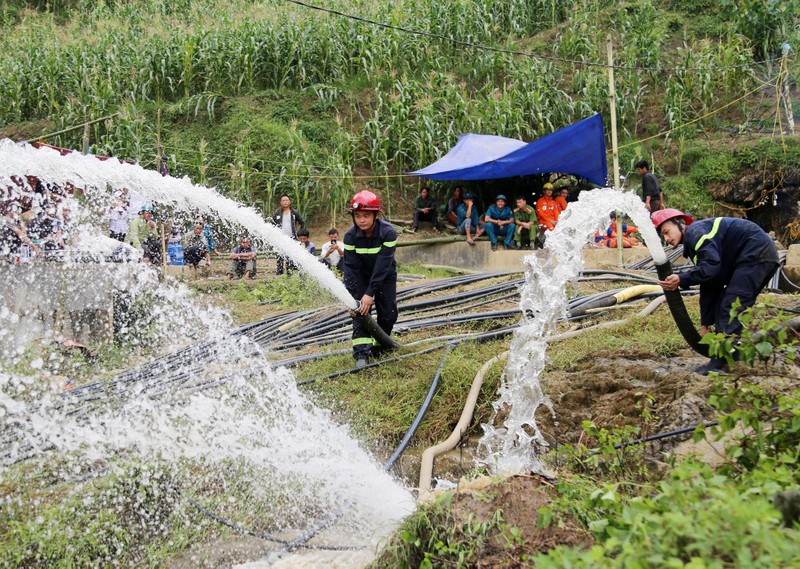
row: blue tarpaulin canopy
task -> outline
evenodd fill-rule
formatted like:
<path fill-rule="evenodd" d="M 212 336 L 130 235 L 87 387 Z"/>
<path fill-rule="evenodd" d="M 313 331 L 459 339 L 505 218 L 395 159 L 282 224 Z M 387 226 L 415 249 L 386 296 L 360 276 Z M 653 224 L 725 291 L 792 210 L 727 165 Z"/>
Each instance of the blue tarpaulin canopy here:
<path fill-rule="evenodd" d="M 484 180 L 554 172 L 565 173 L 581 177 L 599 186 L 605 186 L 607 177 L 606 153 L 601 114 L 597 114 L 529 143 L 498 136 L 470 134 L 461 135 L 456 146 L 442 158 L 427 167 L 407 174 L 438 180 Z"/>

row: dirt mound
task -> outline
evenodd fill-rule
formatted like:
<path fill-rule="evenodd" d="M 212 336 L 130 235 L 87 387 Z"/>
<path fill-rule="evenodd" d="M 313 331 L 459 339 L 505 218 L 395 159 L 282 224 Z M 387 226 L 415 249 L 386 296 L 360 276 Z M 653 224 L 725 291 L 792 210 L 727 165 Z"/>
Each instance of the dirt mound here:
<path fill-rule="evenodd" d="M 454 495 L 450 511 L 455 526 L 470 527 L 490 521 L 497 511 L 501 511 L 506 528 L 518 528 L 517 538 L 510 542 L 499 534 L 486 541 L 478 563 L 475 567 L 502 567 L 507 568 L 520 567 L 524 558 L 534 553 L 546 551 L 558 545 L 589 547 L 594 542 L 593 537 L 576 523 L 568 521 L 548 527 L 537 527 L 539 520 L 539 509 L 547 505 L 556 494 L 556 490 L 546 479 L 536 476 L 516 475 L 502 481 L 485 484 L 490 479 L 480 479 L 475 485 L 465 484 Z"/>

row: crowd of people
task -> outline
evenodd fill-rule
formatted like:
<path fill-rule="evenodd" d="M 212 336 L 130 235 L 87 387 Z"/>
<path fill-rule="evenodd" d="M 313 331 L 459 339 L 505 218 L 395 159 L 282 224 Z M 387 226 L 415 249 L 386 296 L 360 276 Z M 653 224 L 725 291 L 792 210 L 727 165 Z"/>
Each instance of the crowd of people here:
<path fill-rule="evenodd" d="M 475 245 L 477 239 L 486 233 L 490 241 L 492 251 L 496 251 L 501 243 L 504 249 L 512 250 L 541 248 L 548 232 L 554 229 L 561 213 L 567 208 L 570 188 L 565 186 L 560 188 L 555 198 L 553 184 L 547 181 L 542 188 L 540 197 L 532 205 L 528 205 L 528 196 L 521 194 L 515 196 L 513 208 L 505 194 L 497 194 L 492 202 L 483 214 L 479 211 L 474 192 L 464 190 L 462 186 L 456 186 L 442 211 L 447 224 L 459 234 L 464 236 L 468 245 Z M 424 187 L 415 201 L 412 232 L 417 232 L 420 221 L 428 221 L 432 224 L 434 232 L 441 232 L 437 216 L 437 207 L 428 187 Z"/>
<path fill-rule="evenodd" d="M 40 256 L 58 258 L 71 242 L 75 223 L 72 215 L 73 207 L 73 199 L 68 188 L 53 184 L 46 184 L 34 177 L 12 176 L 13 185 L 6 188 L 0 200 L 0 207 L 2 211 L 0 218 L 0 259 L 21 261 Z"/>

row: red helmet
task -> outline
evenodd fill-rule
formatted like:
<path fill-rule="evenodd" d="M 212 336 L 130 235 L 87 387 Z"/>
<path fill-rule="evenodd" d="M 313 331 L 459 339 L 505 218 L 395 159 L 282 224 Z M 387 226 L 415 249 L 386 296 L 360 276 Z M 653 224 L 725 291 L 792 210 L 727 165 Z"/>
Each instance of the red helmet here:
<path fill-rule="evenodd" d="M 372 211 L 381 212 L 383 211 L 381 205 L 380 200 L 377 195 L 370 191 L 365 190 L 359 192 L 354 195 L 348 207 L 349 210 L 353 212 L 358 211 Z"/>
<path fill-rule="evenodd" d="M 651 220 L 657 229 L 666 221 L 679 217 L 683 219 L 686 225 L 693 223 L 693 218 L 677 209 L 671 208 L 666 208 L 668 209 L 658 210 L 651 214 Z"/>

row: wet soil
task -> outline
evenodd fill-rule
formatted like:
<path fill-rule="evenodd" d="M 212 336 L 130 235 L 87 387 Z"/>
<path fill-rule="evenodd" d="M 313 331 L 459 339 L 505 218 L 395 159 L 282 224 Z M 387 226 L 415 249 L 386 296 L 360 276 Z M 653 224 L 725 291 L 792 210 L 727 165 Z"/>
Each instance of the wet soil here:
<path fill-rule="evenodd" d="M 572 372 L 548 371 L 542 378 L 543 390 L 552 399 L 555 417 L 543 406 L 537 414 L 537 421 L 552 450 L 561 445 L 581 442 L 590 446 L 582 422 L 588 420 L 608 429 L 629 425 L 641 427 L 641 437 L 673 431 L 715 419 L 715 411 L 705 402 L 714 385 L 714 379 L 697 374 L 692 370 L 708 360 L 687 349 L 669 358 L 656 358 L 649 354 L 599 351 Z M 471 515 L 484 522 L 501 509 L 507 525 L 520 528 L 520 544 L 510 549 L 499 547 L 481 552 L 478 567 L 519 567 L 521 555 L 547 550 L 559 545 L 589 547 L 593 542 L 592 536 L 577 524 L 569 522 L 553 528 L 537 528 L 538 510 L 554 497 L 556 492 L 546 478 L 535 476 L 514 476 L 502 481 L 483 479 L 466 486 L 462 480 L 454 491 L 451 514 L 457 523 L 466 523 Z M 667 467 L 663 461 L 667 455 L 685 456 L 692 453 L 711 463 L 722 456 L 724 441 L 707 440 L 694 445 L 691 432 L 647 444 L 647 453 L 652 467 L 663 472 Z M 773 368 L 774 376 L 761 376 L 762 368 L 736 367 L 737 377 L 749 382 L 777 385 L 783 382 L 778 376 L 790 377 L 797 369 L 779 365 Z M 652 419 L 642 420 L 643 407 L 649 410 Z M 557 472 L 558 466 L 546 460 Z"/>
<path fill-rule="evenodd" d="M 600 350 L 574 372 L 548 372 L 542 379 L 543 390 L 553 403 L 555 418 L 545 406 L 536 415 L 544 436 L 553 449 L 564 444 L 575 444 L 583 439 L 583 421 L 591 421 L 600 427 L 608 429 L 629 425 L 640 426 L 642 437 L 695 425 L 713 419 L 713 410 L 705 402 L 712 387 L 712 379 L 696 374 L 693 370 L 708 360 L 686 349 L 672 358 L 655 358 L 650 354 L 607 352 Z M 688 434 L 654 443 L 654 451 L 666 451 L 692 435 Z M 645 408 L 651 414 L 651 419 L 642 419 Z"/>
<path fill-rule="evenodd" d="M 499 482 L 484 478 L 462 486 L 453 498 L 451 512 L 454 525 L 463 527 L 469 524 L 484 523 L 491 520 L 498 510 L 502 512 L 503 522 L 510 528 L 517 528 L 521 539 L 511 543 L 504 537 L 497 535 L 495 539 L 487 540 L 476 567 L 496 567 L 513 568 L 522 566 L 525 557 L 537 552 L 544 552 L 558 545 L 589 547 L 594 542 L 593 537 L 576 523 L 568 520 L 561 524 L 553 524 L 549 527 L 538 527 L 540 508 L 547 506 L 556 494 L 554 486 L 541 476 L 516 475 Z"/>

